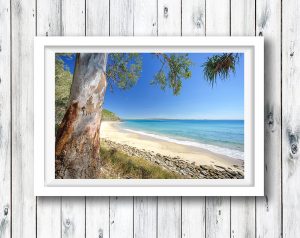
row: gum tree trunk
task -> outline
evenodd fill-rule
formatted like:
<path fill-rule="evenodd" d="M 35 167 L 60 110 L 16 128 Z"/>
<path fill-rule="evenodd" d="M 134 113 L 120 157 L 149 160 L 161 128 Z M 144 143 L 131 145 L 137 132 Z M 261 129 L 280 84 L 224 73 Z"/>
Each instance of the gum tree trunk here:
<path fill-rule="evenodd" d="M 107 85 L 105 73 L 107 60 L 107 54 L 99 53 L 81 53 L 76 56 L 75 70 L 71 89 L 69 106 L 56 135 L 55 154 L 55 174 L 56 178 L 73 179 L 89 179 L 96 178 L 100 160 L 99 150 L 100 148 L 100 130 L 102 107 L 104 101 L 104 97 Z"/>

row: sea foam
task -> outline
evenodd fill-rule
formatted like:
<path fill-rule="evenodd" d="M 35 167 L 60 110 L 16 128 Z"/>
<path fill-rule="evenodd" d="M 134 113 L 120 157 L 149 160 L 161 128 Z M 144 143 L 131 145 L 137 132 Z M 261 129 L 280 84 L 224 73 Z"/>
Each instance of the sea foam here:
<path fill-rule="evenodd" d="M 166 141 L 182 145 L 191 146 L 207 150 L 212 152 L 215 153 L 227 156 L 232 158 L 244 160 L 244 152 L 243 152 L 236 150 L 227 148 L 223 148 L 218 146 L 201 143 L 193 141 L 181 140 L 172 138 L 165 136 L 149 133 L 148 133 L 141 131 L 129 129 L 124 129 L 124 130 L 138 134 Z"/>

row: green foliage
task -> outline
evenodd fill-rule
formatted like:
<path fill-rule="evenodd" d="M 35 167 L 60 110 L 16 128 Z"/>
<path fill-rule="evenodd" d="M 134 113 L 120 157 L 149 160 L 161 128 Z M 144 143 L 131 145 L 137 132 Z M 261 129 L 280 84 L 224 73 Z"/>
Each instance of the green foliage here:
<path fill-rule="evenodd" d="M 109 56 L 108 65 L 106 73 L 109 85 L 111 90 L 112 90 L 114 85 L 121 89 L 128 89 L 135 85 L 137 81 L 140 76 L 142 69 L 142 61 L 139 53 L 110 53 Z"/>
<path fill-rule="evenodd" d="M 168 171 L 142 158 L 134 156 L 129 156 L 124 153 L 108 147 L 105 142 L 101 142 L 100 150 L 101 162 L 102 163 L 101 168 L 102 172 L 98 175 L 100 179 L 101 178 L 111 179 L 122 178 L 145 179 L 170 179 L 183 178 L 183 177 L 170 171 Z"/>
<path fill-rule="evenodd" d="M 103 109 L 102 112 L 102 121 L 120 121 L 120 118 L 114 113 L 106 109 Z"/>
<path fill-rule="evenodd" d="M 239 58 L 238 54 L 228 53 L 224 53 L 220 55 L 215 55 L 209 58 L 208 59 L 202 66 L 203 67 L 204 75 L 205 79 L 211 84 L 212 88 L 216 82 L 218 76 L 223 80 L 225 80 L 229 78 L 229 76 L 230 72 L 235 73 L 235 68 L 237 61 L 238 63 Z"/>
<path fill-rule="evenodd" d="M 192 64 L 191 60 L 189 59 L 188 54 L 176 54 L 156 53 L 155 56 L 160 60 L 161 64 L 161 68 L 156 74 L 154 78 L 151 82 L 151 84 L 159 85 L 162 90 L 165 90 L 167 86 L 172 89 L 174 95 L 179 95 L 182 85 L 182 79 L 189 79 L 192 75 L 190 68 Z"/>
<path fill-rule="evenodd" d="M 188 54 L 177 54 L 155 53 L 153 54 L 161 63 L 161 67 L 152 80 L 151 84 L 159 85 L 162 90 L 168 88 L 172 89 L 174 95 L 178 95 L 182 87 L 182 80 L 191 78 L 192 74 L 191 69 L 190 69 L 193 64 L 189 58 Z M 135 85 L 141 74 L 142 68 L 142 62 L 141 55 L 137 53 L 110 53 L 109 57 L 106 75 L 107 75 L 108 83 L 111 89 L 115 86 L 121 89 L 128 89 Z M 55 118 L 56 128 L 62 120 L 68 105 L 69 98 L 72 81 L 72 75 L 69 70 L 70 69 L 65 68 L 63 60 L 61 60 L 61 56 L 73 58 L 76 54 L 59 53 L 61 54 L 56 54 L 55 63 Z M 231 72 L 235 73 L 235 67 L 239 59 L 239 54 L 225 53 L 223 54 L 217 54 L 211 57 L 202 65 L 205 78 L 211 85 L 213 87 L 218 77 L 222 79 L 228 79 Z M 115 120 L 119 119 L 115 114 L 104 110 L 103 115 L 103 120 Z"/>
<path fill-rule="evenodd" d="M 73 77 L 69 70 L 64 68 L 64 62 L 58 57 L 56 57 L 55 62 L 55 121 L 56 129 L 61 122 L 65 114 L 66 110 L 68 106 L 70 91 L 71 86 Z"/>

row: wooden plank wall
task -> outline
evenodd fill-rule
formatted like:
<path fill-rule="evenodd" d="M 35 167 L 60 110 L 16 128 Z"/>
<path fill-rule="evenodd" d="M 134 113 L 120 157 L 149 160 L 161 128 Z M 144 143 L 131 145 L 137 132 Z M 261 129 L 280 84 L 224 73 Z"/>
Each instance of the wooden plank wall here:
<path fill-rule="evenodd" d="M 300 5 L 299 0 L 120 0 L 0 0 L 0 238 L 19 237 L 29 238 L 66 237 L 132 238 L 227 237 L 287 237 L 291 238 L 300 237 L 300 190 L 298 185 L 300 177 L 299 161 L 300 121 L 300 48 L 299 43 L 300 35 Z M 33 39 L 34 35 L 45 36 L 101 36 L 136 35 L 158 36 L 179 35 L 186 36 L 195 35 L 200 37 L 218 35 L 255 35 L 265 36 L 265 196 L 260 198 L 200 197 L 103 197 L 88 197 L 64 198 L 58 197 L 36 198 L 33 195 Z"/>

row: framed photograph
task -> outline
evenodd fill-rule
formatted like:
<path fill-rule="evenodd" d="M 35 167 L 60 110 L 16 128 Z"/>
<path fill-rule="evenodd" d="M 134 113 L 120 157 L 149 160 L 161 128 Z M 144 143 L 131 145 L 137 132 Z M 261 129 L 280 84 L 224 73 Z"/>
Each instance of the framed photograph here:
<path fill-rule="evenodd" d="M 36 196 L 264 196 L 264 80 L 263 76 L 264 58 L 263 37 L 36 37 L 34 44 L 34 74 L 34 190 Z"/>

